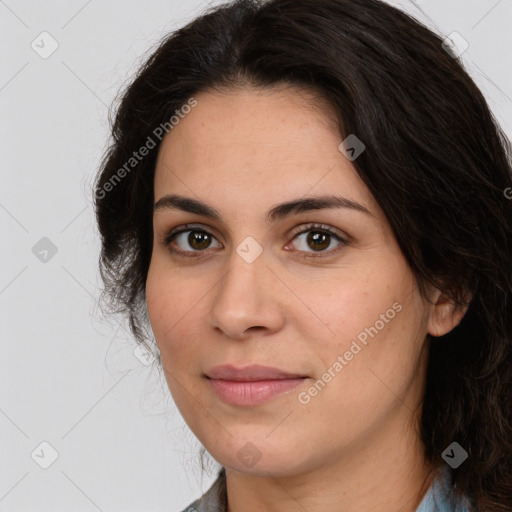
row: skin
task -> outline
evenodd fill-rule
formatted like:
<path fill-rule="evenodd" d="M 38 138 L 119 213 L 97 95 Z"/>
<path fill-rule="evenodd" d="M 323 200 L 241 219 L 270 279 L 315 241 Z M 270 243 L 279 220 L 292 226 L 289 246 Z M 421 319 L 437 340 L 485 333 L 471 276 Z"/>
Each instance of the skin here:
<path fill-rule="evenodd" d="M 248 87 L 195 95 L 198 105 L 164 138 L 159 151 L 154 180 L 155 202 L 167 194 L 178 194 L 206 202 L 220 212 L 222 221 L 175 209 L 156 210 L 153 218 L 154 246 L 146 286 L 148 312 L 170 392 L 187 424 L 213 457 L 227 469 L 228 512 L 276 511 L 342 512 L 414 512 L 432 479 L 432 467 L 427 463 L 417 433 L 428 351 L 427 333 L 440 337 L 458 324 L 464 314 L 437 289 L 427 287 L 429 301 L 421 297 L 415 279 L 397 245 L 387 219 L 349 161 L 337 148 L 342 140 L 328 107 L 307 91 L 289 87 L 262 90 Z M 217 365 L 229 363 L 238 366 L 258 363 L 309 376 L 298 388 L 251 408 L 224 404 L 211 389 L 203 373 Z M 403 307 L 345 366 L 307 405 L 298 401 L 298 394 L 309 389 L 347 351 L 360 332 L 373 325 L 397 302 Z M 370 214 L 346 208 L 317 210 L 292 215 L 270 224 L 265 213 L 276 204 L 300 198 L 329 194 L 341 195 L 366 207 Z M 169 230 L 193 222 L 214 235 L 205 249 L 187 243 L 187 233 L 166 247 L 163 241 Z M 313 243 L 307 243 L 307 234 L 293 234 L 309 223 L 323 223 L 349 241 L 343 246 L 329 235 L 320 259 Z M 250 264 L 235 250 L 250 235 L 264 251 Z M 262 457 L 250 468 L 236 455 L 250 441 Z M 196 257 L 179 256 L 170 251 L 173 246 Z"/>

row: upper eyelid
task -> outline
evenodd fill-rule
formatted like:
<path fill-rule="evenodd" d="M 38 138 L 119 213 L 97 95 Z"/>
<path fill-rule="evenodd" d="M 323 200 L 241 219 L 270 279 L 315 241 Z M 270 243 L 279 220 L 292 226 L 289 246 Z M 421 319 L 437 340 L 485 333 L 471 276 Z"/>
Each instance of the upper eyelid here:
<path fill-rule="evenodd" d="M 343 240 L 348 241 L 348 236 L 338 229 L 327 225 L 323 223 L 316 223 L 306 223 L 292 230 L 291 236 L 296 236 L 312 230 L 325 231 L 337 236 Z"/>
<path fill-rule="evenodd" d="M 173 236 L 175 236 L 184 232 L 191 231 L 202 231 L 207 233 L 217 238 L 213 231 L 215 231 L 213 228 L 207 227 L 201 224 L 185 224 L 172 229 L 165 232 L 164 239 L 168 239 Z"/>

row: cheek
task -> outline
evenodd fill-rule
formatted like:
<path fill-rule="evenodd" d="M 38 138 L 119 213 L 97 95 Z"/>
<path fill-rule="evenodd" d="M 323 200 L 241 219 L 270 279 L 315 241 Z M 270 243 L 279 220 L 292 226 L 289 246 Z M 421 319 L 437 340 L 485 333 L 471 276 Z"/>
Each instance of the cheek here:
<path fill-rule="evenodd" d="M 317 332 L 316 340 L 318 344 L 343 350 L 366 328 L 374 325 L 381 315 L 391 308 L 396 296 L 389 285 L 370 275 L 352 275 L 349 279 L 332 278 L 328 280 L 328 293 L 325 285 L 314 287 L 307 293 L 307 304 L 312 314 L 300 317 L 304 329 L 311 331 L 313 327 Z M 314 321 L 306 323 L 306 317 Z"/>
<path fill-rule="evenodd" d="M 423 327 L 421 314 L 423 306 L 415 290 L 414 281 L 408 272 L 396 260 L 377 272 L 368 271 L 359 273 L 352 273 L 350 279 L 338 280 L 333 276 L 329 293 L 325 294 L 325 287 L 311 288 L 317 291 L 308 295 L 308 305 L 315 315 L 308 318 L 313 322 L 307 322 L 303 316 L 296 320 L 302 324 L 303 333 L 308 333 L 308 339 L 313 340 L 322 364 L 328 369 L 339 356 L 351 351 L 346 357 L 351 361 L 357 359 L 358 363 L 350 362 L 350 366 L 361 371 L 371 366 L 381 367 L 391 360 L 394 366 L 412 357 L 419 348 L 420 336 Z M 368 264 L 367 268 L 376 268 Z"/>
<path fill-rule="evenodd" d="M 197 322 L 197 318 L 194 314 L 194 309 L 199 307 L 200 292 L 191 284 L 179 277 L 177 273 L 162 269 L 155 265 L 149 269 L 146 285 L 146 299 L 150 323 L 164 364 L 171 352 L 173 361 L 184 357 L 194 347 L 189 340 L 198 338 L 190 335 L 192 330 L 201 328 Z M 185 330 L 187 335 L 183 336 Z M 196 321 L 192 322 L 193 317 Z"/>
<path fill-rule="evenodd" d="M 196 310 L 200 307 L 200 293 L 194 293 L 195 288 L 186 283 L 177 273 L 161 269 L 154 265 L 149 271 L 146 286 L 146 299 L 150 322 L 160 354 L 163 372 L 173 399 L 185 420 L 188 424 L 193 424 L 194 418 L 194 406 L 190 399 L 190 394 L 195 395 L 197 383 L 196 375 L 200 372 L 197 367 L 202 348 L 199 341 L 205 337 L 199 335 L 199 331 L 202 327 Z"/>

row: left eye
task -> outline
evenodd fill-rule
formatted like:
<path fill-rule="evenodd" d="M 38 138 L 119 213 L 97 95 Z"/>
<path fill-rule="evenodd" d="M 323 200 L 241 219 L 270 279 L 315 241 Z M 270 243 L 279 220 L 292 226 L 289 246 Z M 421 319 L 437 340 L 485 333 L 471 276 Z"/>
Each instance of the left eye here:
<path fill-rule="evenodd" d="M 331 246 L 334 238 L 338 245 L 336 247 L 347 245 L 348 243 L 343 237 L 326 227 L 310 226 L 310 227 L 300 232 L 294 236 L 294 240 L 298 240 L 298 251 L 319 253 L 332 252 L 337 249 L 326 250 Z"/>
<path fill-rule="evenodd" d="M 348 241 L 339 234 L 323 224 L 311 224 L 304 227 L 294 235 L 293 240 L 298 240 L 299 251 L 309 253 L 304 258 L 320 258 L 328 256 L 336 252 L 348 244 Z M 339 244 L 333 249 L 326 250 L 334 240 Z"/>

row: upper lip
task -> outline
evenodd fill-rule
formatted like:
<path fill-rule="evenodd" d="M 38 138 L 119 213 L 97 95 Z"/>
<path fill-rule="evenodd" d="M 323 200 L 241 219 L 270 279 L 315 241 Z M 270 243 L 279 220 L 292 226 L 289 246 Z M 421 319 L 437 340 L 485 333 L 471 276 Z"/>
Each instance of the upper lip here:
<path fill-rule="evenodd" d="M 256 381 L 282 379 L 303 378 L 307 376 L 296 373 L 292 373 L 272 367 L 255 364 L 238 368 L 232 365 L 223 365 L 215 367 L 206 372 L 206 376 L 211 379 L 217 379 L 233 381 Z"/>

